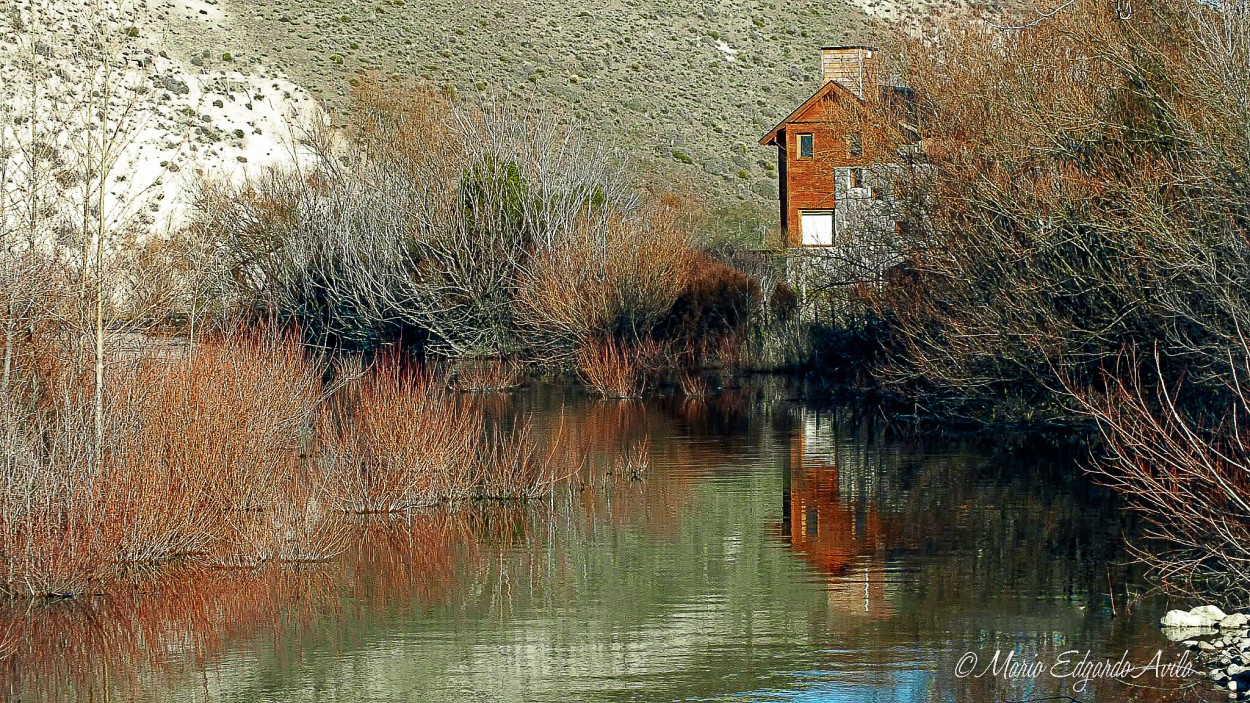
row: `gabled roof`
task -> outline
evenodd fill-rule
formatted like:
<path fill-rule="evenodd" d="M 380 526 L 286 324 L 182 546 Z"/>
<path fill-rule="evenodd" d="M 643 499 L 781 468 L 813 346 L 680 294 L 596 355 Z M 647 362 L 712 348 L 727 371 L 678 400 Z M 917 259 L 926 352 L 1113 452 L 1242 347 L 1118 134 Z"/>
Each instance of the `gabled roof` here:
<path fill-rule="evenodd" d="M 759 144 L 764 145 L 776 144 L 777 134 L 785 125 L 793 120 L 813 105 L 823 99 L 835 90 L 839 90 L 849 97 L 863 104 L 863 100 L 846 87 L 834 81 L 828 81 L 811 96 L 782 120 L 767 134 L 759 140 Z"/>

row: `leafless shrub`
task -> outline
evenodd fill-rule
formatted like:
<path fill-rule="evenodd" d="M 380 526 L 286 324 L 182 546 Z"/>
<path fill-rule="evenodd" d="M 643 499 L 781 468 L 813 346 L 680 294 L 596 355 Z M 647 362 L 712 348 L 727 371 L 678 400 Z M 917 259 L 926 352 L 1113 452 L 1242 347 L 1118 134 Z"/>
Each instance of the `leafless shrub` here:
<path fill-rule="evenodd" d="M 442 385 L 425 372 L 390 357 L 364 374 L 351 390 L 353 398 L 322 414 L 319 425 L 327 473 L 331 474 L 348 511 L 362 513 L 397 512 L 446 500 L 468 497 L 477 450 L 476 445 L 485 432 L 484 419 L 480 410 L 448 393 Z"/>
<path fill-rule="evenodd" d="M 707 381 L 698 371 L 685 368 L 678 369 L 678 382 L 683 394 L 689 398 L 700 398 L 709 394 L 709 387 Z"/>
<path fill-rule="evenodd" d="M 621 399 L 637 397 L 644 389 L 648 380 L 658 369 L 661 356 L 661 348 L 659 344 L 649 339 L 634 345 L 624 344 L 610 337 L 595 343 L 587 344 L 578 356 L 578 374 L 582 381 L 595 392 L 606 398 Z"/>
<path fill-rule="evenodd" d="M 511 500 L 536 497 L 545 493 L 560 476 L 555 459 L 560 455 L 559 434 L 555 435 L 551 444 L 545 450 L 536 439 L 530 421 L 522 421 L 507 432 L 497 425 L 487 436 L 486 441 L 479 445 L 474 494 L 478 499 Z"/>
<path fill-rule="evenodd" d="M 1250 274 L 1250 250 L 1244 241 L 1250 204 L 1244 184 L 1249 168 L 1245 105 L 1250 79 L 1227 68 L 1250 59 L 1245 12 L 1209 5 L 1170 6 L 1160 2 L 1139 7 L 1133 21 L 1123 21 L 1102 3 L 1081 3 L 1027 31 L 1004 33 L 973 24 L 948 25 L 941 42 L 904 41 L 914 99 L 881 119 L 909 125 L 924 147 L 912 179 L 899 185 L 920 210 L 906 229 L 906 260 L 862 294 L 886 329 L 878 341 L 885 358 L 873 367 L 875 378 L 928 414 L 952 420 L 1054 422 L 1069 419 L 1075 409 L 1060 390 L 1056 369 L 1077 383 L 1097 385 L 1124 349 L 1159 347 L 1168 382 L 1184 377 L 1195 387 L 1180 403 L 1196 401 L 1199 386 L 1220 395 L 1229 351 L 1238 356 L 1237 328 L 1250 323 L 1250 299 L 1236 283 Z"/>
<path fill-rule="evenodd" d="M 641 440 L 631 443 L 627 449 L 622 453 L 617 473 L 627 476 L 632 480 L 642 480 L 651 472 L 651 451 L 650 438 L 646 437 Z"/>
<path fill-rule="evenodd" d="M 1147 527 L 1142 541 L 1129 544 L 1132 550 L 1169 588 L 1191 592 L 1218 589 L 1227 600 L 1244 602 L 1250 599 L 1250 590 L 1245 583 L 1250 571 L 1250 467 L 1245 420 L 1250 412 L 1250 399 L 1243 390 L 1244 366 L 1228 377 L 1227 386 L 1233 402 L 1224 415 L 1203 421 L 1193 419 L 1177 402 L 1177 390 L 1165 379 L 1159 358 L 1142 365 L 1130 356 L 1124 358 L 1123 373 L 1112 375 L 1106 392 L 1096 393 L 1071 386 L 1068 390 L 1081 404 L 1082 409 L 1097 421 L 1105 445 L 1090 466 L 1095 477 L 1123 496 L 1130 507 L 1141 515 Z M 1156 377 L 1148 380 L 1141 377 L 1143 365 Z"/>
<path fill-rule="evenodd" d="M 237 189 L 210 184 L 201 199 L 196 230 L 200 239 L 225 239 L 229 255 L 224 265 L 240 284 L 236 294 L 245 304 L 298 320 L 310 333 L 348 347 L 366 347 L 404 336 L 428 353 L 453 358 L 518 357 L 548 365 L 567 365 L 588 338 L 612 334 L 635 338 L 649 333 L 676 302 L 697 257 L 689 242 L 690 213 L 680 198 L 640 198 L 626 185 L 622 168 L 579 129 L 561 125 L 553 115 L 514 105 L 487 106 L 453 103 L 422 89 L 386 88 L 369 82 L 355 93 L 348 135 L 354 150 L 336 148 L 334 139 L 317 139 L 317 160 L 309 173 L 270 173 Z"/>
<path fill-rule="evenodd" d="M 41 347 L 39 388 L 25 411 L 11 403 L 2 408 L 6 427 L 20 422 L 19 446 L 7 446 L 3 492 L 0 496 L 0 554 L 5 559 L 5 587 L 23 594 L 80 593 L 114 577 L 119 565 L 202 557 L 224 563 L 273 559 L 286 554 L 335 551 L 331 542 L 311 546 L 301 536 L 324 527 L 327 538 L 335 531 L 326 510 L 317 510 L 316 482 L 303 489 L 290 483 L 300 472 L 297 451 L 307 435 L 321 391 L 319 375 L 292 336 L 265 331 L 210 340 L 192 355 L 142 354 L 109 367 L 102 462 L 95 462 L 94 401 L 87 382 L 91 367 L 46 341 Z M 283 510 L 300 510 L 302 526 L 279 516 Z M 258 547 L 257 524 L 266 521 L 266 544 Z"/>
<path fill-rule="evenodd" d="M 1250 221 L 1250 72 L 1250 17 L 1243 3 L 1138 3 L 1130 19 L 1108 4 L 1077 1 L 1025 29 L 1004 32 L 978 23 L 950 23 L 935 37 L 902 41 L 914 100 L 881 118 L 920 139 L 915 179 L 900 183 L 918 211 L 905 232 L 906 260 L 861 294 L 880 322 L 874 378 L 920 412 L 946 420 L 985 422 L 1068 422 L 1092 417 L 1106 442 L 1091 468 L 1145 516 L 1150 539 L 1133 546 L 1171 585 L 1228 588 L 1230 597 L 1245 597 L 1245 547 L 1248 542 L 1243 377 L 1250 354 L 1242 335 L 1250 325 L 1248 225 Z"/>

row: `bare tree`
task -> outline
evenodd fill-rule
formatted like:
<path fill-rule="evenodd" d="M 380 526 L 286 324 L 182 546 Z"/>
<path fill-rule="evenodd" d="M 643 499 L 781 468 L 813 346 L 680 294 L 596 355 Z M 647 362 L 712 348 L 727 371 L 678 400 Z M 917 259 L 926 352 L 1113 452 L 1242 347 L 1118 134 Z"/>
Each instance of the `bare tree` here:
<path fill-rule="evenodd" d="M 269 310 L 293 315 L 304 325 L 348 345 L 369 346 L 406 328 L 425 335 L 426 351 L 449 357 L 509 356 L 526 351 L 570 360 L 589 332 L 613 333 L 615 327 L 643 326 L 665 311 L 680 289 L 686 270 L 679 260 L 690 248 L 654 208 L 641 208 L 617 164 L 582 132 L 531 106 L 453 105 L 428 91 L 390 93 L 368 85 L 358 93 L 349 134 L 355 149 L 345 149 L 334 140 L 312 135 L 316 161 L 309 173 L 270 173 L 237 189 L 208 189 L 200 204 L 201 238 L 226 237 L 234 259 L 229 265 L 244 297 Z M 560 286 L 553 267 L 583 287 L 559 303 L 593 306 L 595 313 L 574 320 L 553 307 Z M 677 260 L 660 254 L 677 251 Z"/>

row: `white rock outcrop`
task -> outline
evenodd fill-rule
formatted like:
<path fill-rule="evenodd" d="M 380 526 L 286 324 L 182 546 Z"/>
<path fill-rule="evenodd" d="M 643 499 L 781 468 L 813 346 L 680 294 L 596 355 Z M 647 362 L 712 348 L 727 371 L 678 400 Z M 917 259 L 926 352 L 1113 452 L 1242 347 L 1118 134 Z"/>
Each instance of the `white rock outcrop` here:
<path fill-rule="evenodd" d="M 87 188 L 87 153 L 106 134 L 118 135 L 108 150 L 110 163 L 104 183 L 106 209 L 114 220 L 143 232 L 167 233 L 186 223 L 192 194 L 204 178 L 236 182 L 268 167 L 296 164 L 305 154 L 297 144 L 325 117 L 312 96 L 279 73 L 254 63 L 244 66 L 228 56 L 206 64 L 192 39 L 198 22 L 204 32 L 220 32 L 230 21 L 214 3 L 195 10 L 182 0 L 174 6 L 157 0 L 102 0 L 99 9 L 79 0 L 18 0 L 0 7 L 0 155 L 6 200 L 21 204 L 34 186 L 58 192 L 44 201 L 60 200 L 71 213 Z M 38 175 L 33 175 L 31 153 L 50 155 Z M 50 237 L 56 235 L 55 214 L 47 219 Z M 169 14 L 180 9 L 186 13 L 177 19 Z"/>

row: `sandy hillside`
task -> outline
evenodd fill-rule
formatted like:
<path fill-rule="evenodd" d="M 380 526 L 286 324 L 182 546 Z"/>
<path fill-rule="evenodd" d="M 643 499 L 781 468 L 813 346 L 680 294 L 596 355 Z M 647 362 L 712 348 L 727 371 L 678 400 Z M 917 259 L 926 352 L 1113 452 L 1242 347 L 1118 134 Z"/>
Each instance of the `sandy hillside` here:
<path fill-rule="evenodd" d="M 201 178 L 236 179 L 272 165 L 293 163 L 299 141 L 320 118 L 316 100 L 279 71 L 218 54 L 209 66 L 200 50 L 192 50 L 192 38 L 226 37 L 232 22 L 223 8 L 193 0 L 132 0 L 97 4 L 92 0 L 20 0 L 0 10 L 0 141 L 10 158 L 7 188 L 20 189 L 32 176 L 26 155 L 34 144 L 54 144 L 53 181 L 71 189 L 88 143 L 99 138 L 101 124 L 118 132 L 121 149 L 108 179 L 109 209 L 117 220 L 137 221 L 148 229 L 162 230 L 185 222 L 190 197 Z M 102 105 L 103 95 L 109 95 L 107 110 Z"/>

